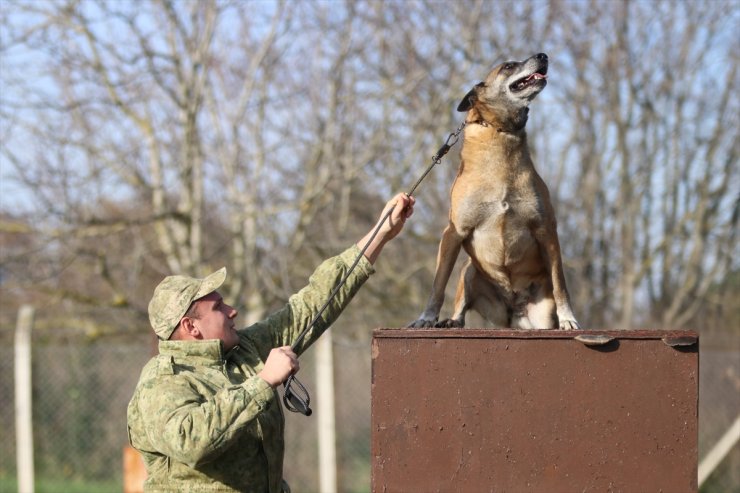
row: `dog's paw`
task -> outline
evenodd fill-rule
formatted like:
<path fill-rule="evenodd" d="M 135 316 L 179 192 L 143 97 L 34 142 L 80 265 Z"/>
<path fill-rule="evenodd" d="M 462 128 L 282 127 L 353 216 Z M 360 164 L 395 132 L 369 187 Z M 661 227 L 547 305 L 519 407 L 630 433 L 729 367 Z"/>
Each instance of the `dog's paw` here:
<path fill-rule="evenodd" d="M 435 326 L 437 328 L 460 328 L 464 327 L 464 323 L 458 320 L 452 319 L 446 319 L 436 323 Z"/>
<path fill-rule="evenodd" d="M 559 324 L 559 330 L 577 330 L 582 329 L 578 323 L 574 318 L 570 318 L 566 319 L 560 319 Z"/>
<path fill-rule="evenodd" d="M 437 319 L 428 319 L 420 318 L 410 323 L 405 327 L 410 328 L 433 328 L 437 322 Z"/>

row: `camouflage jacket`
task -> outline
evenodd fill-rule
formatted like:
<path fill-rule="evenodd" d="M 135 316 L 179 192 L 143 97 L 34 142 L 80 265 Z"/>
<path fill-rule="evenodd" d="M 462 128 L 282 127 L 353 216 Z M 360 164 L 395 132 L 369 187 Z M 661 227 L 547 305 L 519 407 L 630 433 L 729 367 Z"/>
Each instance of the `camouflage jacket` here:
<path fill-rule="evenodd" d="M 257 375 L 272 348 L 291 344 L 313 318 L 359 253 L 358 247 L 352 247 L 336 257 L 327 260 L 316 269 L 306 287 L 290 298 L 287 305 L 264 320 L 239 331 L 240 344 L 224 355 L 221 340 L 193 341 L 159 341 L 159 353 L 145 365 L 128 409 L 128 431 L 130 444 L 142 453 L 148 473 L 145 492 L 276 492 L 289 491 L 282 477 L 284 442 L 284 417 L 278 393 Z M 374 269 L 364 257 L 315 327 L 295 351 L 300 354 L 321 335 L 339 315 Z"/>

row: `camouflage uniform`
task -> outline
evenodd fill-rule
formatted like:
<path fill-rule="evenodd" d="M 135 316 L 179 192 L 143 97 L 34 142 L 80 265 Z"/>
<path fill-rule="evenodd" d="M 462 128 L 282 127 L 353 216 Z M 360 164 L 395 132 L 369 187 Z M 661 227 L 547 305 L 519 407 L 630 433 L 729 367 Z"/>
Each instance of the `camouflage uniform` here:
<path fill-rule="evenodd" d="M 290 491 L 282 478 L 284 443 L 284 417 L 278 393 L 258 376 L 271 349 L 291 344 L 312 319 L 359 253 L 358 247 L 352 247 L 341 254 L 322 263 L 310 278 L 309 285 L 290 298 L 287 305 L 263 321 L 239 331 L 240 344 L 224 355 L 221 340 L 191 341 L 160 340 L 159 353 L 144 368 L 128 409 L 129 442 L 142 453 L 148 473 L 145 492 L 275 492 Z M 322 334 L 338 316 L 374 269 L 364 257 L 315 327 L 296 350 L 299 355 Z"/>

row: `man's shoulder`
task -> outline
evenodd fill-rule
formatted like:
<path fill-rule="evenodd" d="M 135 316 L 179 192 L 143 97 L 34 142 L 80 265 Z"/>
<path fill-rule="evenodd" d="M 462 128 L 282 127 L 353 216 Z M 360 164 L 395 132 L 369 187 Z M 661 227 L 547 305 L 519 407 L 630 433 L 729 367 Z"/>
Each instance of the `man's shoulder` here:
<path fill-rule="evenodd" d="M 149 380 L 161 375 L 170 375 L 174 373 L 174 363 L 171 357 L 160 355 L 155 356 L 146 364 L 142 370 L 140 380 L 141 381 Z"/>
<path fill-rule="evenodd" d="M 156 386 L 158 382 L 167 377 L 175 374 L 174 363 L 171 358 L 161 355 L 157 355 L 152 358 L 146 363 L 141 372 L 136 388 L 137 392 L 149 387 Z"/>
<path fill-rule="evenodd" d="M 182 388 L 183 386 L 188 387 L 189 380 L 186 373 L 177 372 L 174 361 L 170 357 L 159 355 L 152 358 L 144 367 L 142 371 L 132 398 L 131 404 L 135 406 L 142 402 L 165 402 L 169 400 L 173 390 Z"/>

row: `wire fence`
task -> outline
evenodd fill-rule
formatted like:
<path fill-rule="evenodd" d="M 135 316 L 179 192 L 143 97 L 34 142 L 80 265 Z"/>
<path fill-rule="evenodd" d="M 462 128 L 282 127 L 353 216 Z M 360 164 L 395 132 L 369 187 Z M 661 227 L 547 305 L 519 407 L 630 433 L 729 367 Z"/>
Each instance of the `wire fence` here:
<path fill-rule="evenodd" d="M 36 492 L 50 491 L 112 493 L 122 491 L 122 449 L 127 444 L 126 423 L 126 407 L 144 363 L 152 356 L 154 349 L 151 338 L 143 337 L 125 341 L 102 340 L 86 343 L 73 338 L 61 340 L 36 337 L 33 346 L 33 419 Z M 365 492 L 370 490 L 370 389 L 371 369 L 370 340 L 345 340 L 334 336 L 338 489 L 342 492 Z M 699 457 L 703 457 L 722 435 L 740 411 L 740 351 L 735 349 L 702 348 L 700 354 Z M 285 477 L 297 493 L 319 491 L 316 419 L 287 413 Z M 0 492 L 16 492 L 16 446 L 14 413 L 13 366 L 14 358 L 12 344 L 4 343 L 0 349 L 0 474 Z M 703 485 L 702 493 L 740 491 L 740 446 L 736 446 Z M 302 357 L 301 380 L 315 393 L 313 350 Z"/>

